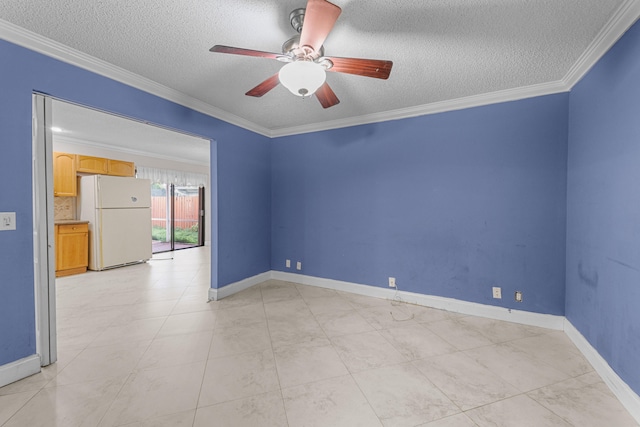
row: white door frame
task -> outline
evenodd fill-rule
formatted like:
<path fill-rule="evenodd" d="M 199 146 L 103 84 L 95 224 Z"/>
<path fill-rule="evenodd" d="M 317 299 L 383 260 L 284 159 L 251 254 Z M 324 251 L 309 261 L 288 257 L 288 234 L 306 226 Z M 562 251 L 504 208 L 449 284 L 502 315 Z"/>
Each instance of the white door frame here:
<path fill-rule="evenodd" d="M 33 93 L 32 141 L 32 175 L 33 197 L 33 239 L 34 261 L 34 280 L 36 335 L 36 352 L 40 356 L 41 366 L 45 366 L 54 363 L 57 359 L 56 314 L 55 269 L 55 251 L 53 195 L 52 146 L 52 132 L 50 128 L 52 109 L 51 99 L 41 94 Z"/>

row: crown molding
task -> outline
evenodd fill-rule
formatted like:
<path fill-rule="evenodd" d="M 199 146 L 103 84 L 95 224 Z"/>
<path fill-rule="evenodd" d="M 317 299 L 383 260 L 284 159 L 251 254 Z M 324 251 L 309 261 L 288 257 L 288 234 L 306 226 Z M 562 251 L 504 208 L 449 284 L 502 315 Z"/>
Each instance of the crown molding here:
<path fill-rule="evenodd" d="M 582 78 L 597 62 L 624 34 L 640 17 L 640 0 L 625 0 L 620 6 L 588 47 L 569 70 L 563 79 L 570 91 Z"/>
<path fill-rule="evenodd" d="M 210 162 L 199 162 L 174 156 L 166 156 L 145 151 L 132 149 L 106 144 L 84 139 L 79 139 L 55 134 L 54 139 L 60 142 L 74 145 L 87 146 L 109 150 L 110 151 L 119 152 L 153 158 L 172 161 L 182 163 L 189 165 L 206 166 L 210 166 Z"/>
<path fill-rule="evenodd" d="M 327 130 L 401 119 L 464 109 L 480 106 L 512 101 L 557 93 L 566 92 L 570 89 L 563 81 L 552 82 L 498 91 L 438 102 L 355 117 L 274 130 L 271 134 L 272 138 Z"/>
<path fill-rule="evenodd" d="M 117 81 L 210 116 L 265 136 L 270 136 L 270 130 L 238 116 L 232 114 L 151 80 L 84 53 L 15 25 L 4 20 L 0 19 L 0 38 L 15 44 L 106 77 Z"/>

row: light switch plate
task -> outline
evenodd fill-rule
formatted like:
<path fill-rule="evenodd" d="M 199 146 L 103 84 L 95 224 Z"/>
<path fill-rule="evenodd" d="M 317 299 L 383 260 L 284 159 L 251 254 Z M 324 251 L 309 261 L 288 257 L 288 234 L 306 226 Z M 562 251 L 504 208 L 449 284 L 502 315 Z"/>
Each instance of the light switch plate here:
<path fill-rule="evenodd" d="M 0 231 L 16 230 L 16 212 L 0 212 Z"/>

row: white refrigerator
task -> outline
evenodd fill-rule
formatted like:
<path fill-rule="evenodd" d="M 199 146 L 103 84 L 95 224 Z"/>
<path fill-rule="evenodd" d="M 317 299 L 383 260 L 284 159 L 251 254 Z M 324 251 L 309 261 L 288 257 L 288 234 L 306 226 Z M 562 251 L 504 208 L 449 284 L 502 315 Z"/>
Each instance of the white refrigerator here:
<path fill-rule="evenodd" d="M 79 219 L 89 221 L 89 269 L 97 271 L 129 264 L 147 261 L 152 257 L 151 216 L 151 182 L 147 179 L 98 175 L 80 177 L 78 208 Z"/>

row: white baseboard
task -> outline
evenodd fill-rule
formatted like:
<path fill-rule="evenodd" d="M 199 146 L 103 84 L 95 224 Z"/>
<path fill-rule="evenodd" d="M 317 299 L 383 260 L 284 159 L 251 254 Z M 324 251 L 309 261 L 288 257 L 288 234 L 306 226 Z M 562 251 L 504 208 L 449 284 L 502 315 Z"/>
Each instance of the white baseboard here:
<path fill-rule="evenodd" d="M 298 283 L 301 284 L 320 287 L 357 294 L 379 298 L 390 299 L 389 295 L 393 296 L 393 291 L 377 287 L 349 282 L 304 275 L 295 273 L 276 271 L 271 270 L 271 279 Z"/>
<path fill-rule="evenodd" d="M 615 372 L 601 355 L 597 351 L 572 324 L 569 320 L 565 318 L 564 332 L 571 340 L 589 362 L 618 399 L 636 421 L 640 424 L 640 398 Z"/>
<path fill-rule="evenodd" d="M 1 387 L 40 372 L 41 368 L 41 364 L 40 357 L 36 354 L 18 360 L 1 366 L 0 367 L 0 387 Z"/>
<path fill-rule="evenodd" d="M 268 271 L 233 283 L 218 289 L 210 288 L 208 292 L 209 296 L 209 300 L 217 301 L 221 299 L 242 291 L 271 278 L 271 272 Z"/>
<path fill-rule="evenodd" d="M 535 313 L 464 301 L 451 298 L 441 297 L 402 291 L 397 292 L 390 288 L 384 288 L 298 274 L 278 271 L 272 271 L 270 278 L 326 288 L 373 297 L 388 299 L 399 297 L 402 301 L 418 305 L 445 310 L 453 312 L 540 327 L 557 330 L 563 330 L 564 324 L 564 316 Z"/>

